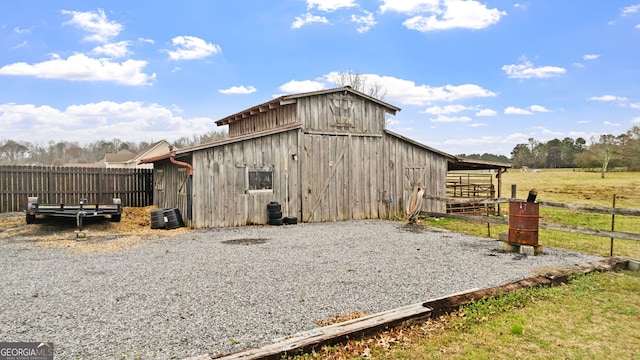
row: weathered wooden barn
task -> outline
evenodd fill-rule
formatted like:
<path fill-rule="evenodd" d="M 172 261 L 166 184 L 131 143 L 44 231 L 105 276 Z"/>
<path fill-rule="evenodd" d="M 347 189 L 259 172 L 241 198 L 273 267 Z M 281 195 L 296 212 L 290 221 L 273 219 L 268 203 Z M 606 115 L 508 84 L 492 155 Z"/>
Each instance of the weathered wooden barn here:
<path fill-rule="evenodd" d="M 282 96 L 218 120 L 217 126 L 228 125 L 229 138 L 222 141 L 175 150 L 173 156 L 169 153 L 143 160 L 154 163 L 154 203 L 160 208 L 179 208 L 188 226 L 195 228 L 237 226 L 252 224 L 266 224 L 268 220 L 267 203 L 279 202 L 284 216 L 296 217 L 300 222 L 317 222 L 355 219 L 402 218 L 415 184 L 420 184 L 428 194 L 445 197 L 447 168 L 458 161 L 455 157 L 385 129 L 387 116 L 396 114 L 399 108 L 348 87 L 327 90 Z M 424 199 L 422 211 L 446 213 L 443 200 Z"/>

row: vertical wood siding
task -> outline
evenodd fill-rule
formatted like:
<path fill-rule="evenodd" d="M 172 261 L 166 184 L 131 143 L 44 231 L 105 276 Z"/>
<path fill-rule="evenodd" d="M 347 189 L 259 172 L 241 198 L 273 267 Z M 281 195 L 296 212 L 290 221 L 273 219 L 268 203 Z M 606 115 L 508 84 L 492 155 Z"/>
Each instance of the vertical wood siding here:
<path fill-rule="evenodd" d="M 406 210 L 406 205 L 415 184 L 419 183 L 425 189 L 425 193 L 442 197 L 446 196 L 446 178 L 448 165 L 446 157 L 387 134 L 384 143 L 384 157 L 388 163 L 386 167 L 384 176 L 386 196 L 390 196 L 392 200 L 389 204 L 390 215 L 403 217 Z M 424 199 L 422 206 L 422 211 L 439 212 L 446 213 L 446 204 L 441 201 Z"/>
<path fill-rule="evenodd" d="M 152 171 L 148 169 L 116 169 L 73 167 L 39 166 L 10 166 L 0 166 L 0 212 L 11 212 L 24 211 L 27 206 L 27 198 L 37 196 L 40 203 L 69 204 L 77 204 L 82 199 L 87 199 L 87 203 L 110 204 L 113 198 L 121 198 L 123 206 L 143 207 L 153 204 L 153 193 L 152 189 L 153 177 Z"/>
<path fill-rule="evenodd" d="M 288 203 L 290 216 L 300 217 L 298 161 L 293 159 L 293 155 L 298 153 L 298 129 L 213 147 L 194 152 L 193 157 L 194 174 L 193 189 L 193 227 L 198 228 L 232 226 L 239 226 L 251 224 L 266 224 L 268 220 L 267 204 L 272 201 L 278 201 L 282 206 L 283 216 Z M 252 192 L 246 190 L 246 167 L 269 167 L 273 169 L 273 191 Z M 284 169 L 285 157 L 287 162 L 288 183 Z M 287 185 L 289 197 L 285 198 Z"/>
<path fill-rule="evenodd" d="M 304 98 L 299 98 L 297 102 L 297 112 L 299 121 L 304 125 L 304 129 L 308 131 L 337 132 L 348 132 L 362 134 L 381 134 L 384 128 L 385 120 L 385 111 L 380 105 L 356 96 L 350 93 L 345 94 L 339 93 L 326 94 L 328 95 L 311 96 Z"/>
<path fill-rule="evenodd" d="M 249 117 L 240 121 L 236 121 L 229 124 L 229 136 L 234 137 L 251 134 L 261 131 L 272 129 L 285 125 L 291 124 L 296 121 L 295 114 L 295 105 L 293 104 L 279 107 L 252 115 Z"/>
<path fill-rule="evenodd" d="M 169 209 L 174 208 L 178 208 L 186 224 L 190 227 L 191 223 L 187 218 L 187 214 L 186 179 L 188 175 L 188 171 L 186 167 L 179 166 L 172 163 L 167 159 L 155 163 L 154 166 L 155 179 L 154 184 L 154 202 L 157 207 Z M 191 163 L 193 156 L 180 157 L 180 161 Z"/>

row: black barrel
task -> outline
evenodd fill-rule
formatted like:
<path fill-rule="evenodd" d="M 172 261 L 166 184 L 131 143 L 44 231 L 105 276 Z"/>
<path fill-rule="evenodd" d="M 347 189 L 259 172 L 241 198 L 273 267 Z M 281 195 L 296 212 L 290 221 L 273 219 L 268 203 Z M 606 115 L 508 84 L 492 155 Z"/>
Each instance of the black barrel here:
<path fill-rule="evenodd" d="M 165 216 L 164 214 L 166 209 L 162 208 L 163 209 L 159 209 L 151 211 L 151 229 L 163 229 L 166 227 Z"/>
<path fill-rule="evenodd" d="M 173 229 L 177 228 L 182 227 L 185 225 L 179 210 L 178 208 L 173 208 L 165 211 L 166 221 L 166 229 Z"/>

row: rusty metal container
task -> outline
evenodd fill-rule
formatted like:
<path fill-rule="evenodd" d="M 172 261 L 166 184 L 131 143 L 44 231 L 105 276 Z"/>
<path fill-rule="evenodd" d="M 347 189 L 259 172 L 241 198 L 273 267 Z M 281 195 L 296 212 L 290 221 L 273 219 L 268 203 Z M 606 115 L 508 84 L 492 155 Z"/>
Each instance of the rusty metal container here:
<path fill-rule="evenodd" d="M 523 202 L 511 201 L 509 204 L 509 225 L 508 242 L 512 244 L 538 246 L 539 213 L 539 204 L 531 202 Z"/>

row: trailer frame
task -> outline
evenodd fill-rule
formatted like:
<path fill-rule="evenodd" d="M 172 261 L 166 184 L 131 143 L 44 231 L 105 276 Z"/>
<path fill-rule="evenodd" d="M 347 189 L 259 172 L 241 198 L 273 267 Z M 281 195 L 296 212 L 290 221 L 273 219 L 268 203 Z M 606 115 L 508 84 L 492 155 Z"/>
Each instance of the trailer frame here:
<path fill-rule="evenodd" d="M 81 232 L 83 229 L 83 219 L 91 217 L 103 217 L 110 216 L 111 222 L 120 222 L 122 211 L 122 204 L 120 198 L 113 198 L 112 204 L 90 204 L 86 203 L 86 199 L 81 199 L 78 204 L 40 204 L 37 197 L 28 197 L 28 203 L 26 213 L 26 224 L 35 224 L 38 215 L 53 217 L 59 217 L 76 218 L 77 226 Z"/>

